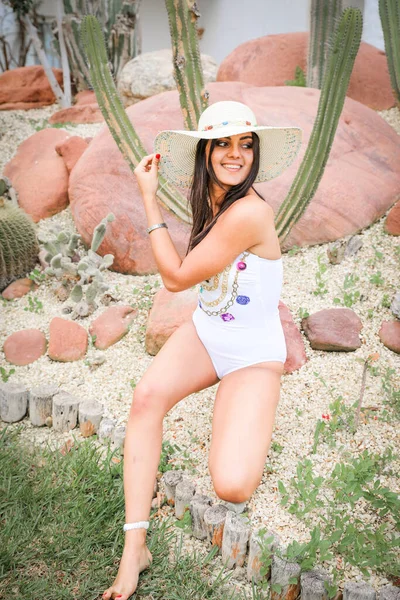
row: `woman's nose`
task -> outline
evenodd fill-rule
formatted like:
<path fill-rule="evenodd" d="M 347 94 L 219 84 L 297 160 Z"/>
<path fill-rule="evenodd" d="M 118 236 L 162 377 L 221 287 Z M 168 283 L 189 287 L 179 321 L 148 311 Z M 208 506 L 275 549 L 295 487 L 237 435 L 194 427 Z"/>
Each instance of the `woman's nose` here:
<path fill-rule="evenodd" d="M 229 149 L 228 155 L 232 157 L 240 157 L 240 146 L 235 144 L 232 144 Z"/>

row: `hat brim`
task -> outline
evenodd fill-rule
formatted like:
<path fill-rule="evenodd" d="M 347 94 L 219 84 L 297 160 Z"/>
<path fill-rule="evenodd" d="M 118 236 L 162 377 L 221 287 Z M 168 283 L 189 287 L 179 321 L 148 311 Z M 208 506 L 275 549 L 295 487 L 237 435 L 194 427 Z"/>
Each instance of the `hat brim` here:
<path fill-rule="evenodd" d="M 164 177 L 178 187 L 190 187 L 193 179 L 196 149 L 199 139 L 215 139 L 254 131 L 260 138 L 260 166 L 255 183 L 266 181 L 275 178 L 291 165 L 300 150 L 302 137 L 302 130 L 297 127 L 245 126 L 225 126 L 227 127 L 202 131 L 170 130 L 160 132 L 155 138 L 154 151 L 160 154 L 159 171 Z"/>

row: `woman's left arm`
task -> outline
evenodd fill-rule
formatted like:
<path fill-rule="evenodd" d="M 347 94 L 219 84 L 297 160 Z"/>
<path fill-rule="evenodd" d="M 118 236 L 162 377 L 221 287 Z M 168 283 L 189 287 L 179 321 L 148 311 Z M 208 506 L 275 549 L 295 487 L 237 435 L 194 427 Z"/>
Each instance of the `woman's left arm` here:
<path fill-rule="evenodd" d="M 148 223 L 148 227 L 164 221 L 157 201 L 156 195 L 158 187 L 158 173 L 159 155 L 151 154 L 143 158 L 134 171 L 142 196 Z M 178 271 L 182 263 L 182 261 L 174 245 L 167 228 L 164 227 L 153 230 L 149 235 L 152 249 L 158 269 L 166 289 L 170 289 L 170 286 L 174 280 L 174 276 Z"/>

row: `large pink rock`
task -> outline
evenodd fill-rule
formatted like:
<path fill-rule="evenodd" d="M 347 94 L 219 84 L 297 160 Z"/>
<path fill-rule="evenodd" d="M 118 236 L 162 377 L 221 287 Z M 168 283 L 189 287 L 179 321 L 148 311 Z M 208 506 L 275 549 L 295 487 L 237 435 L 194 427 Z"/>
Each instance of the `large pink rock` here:
<path fill-rule="evenodd" d="M 79 136 L 72 136 L 63 141 L 55 145 L 55 149 L 59 156 L 63 157 L 68 173 L 70 173 L 72 169 L 83 153 L 87 149 L 88 145 L 87 141 Z"/>
<path fill-rule="evenodd" d="M 81 103 L 83 104 L 78 104 L 71 107 L 62 109 L 54 113 L 48 120 L 50 124 L 61 123 L 78 123 L 76 124 L 94 123 L 104 121 L 104 118 L 97 103 Z"/>
<path fill-rule="evenodd" d="M 307 359 L 303 339 L 299 330 L 295 323 L 288 307 L 281 301 L 279 303 L 279 312 L 287 349 L 287 356 L 284 367 L 284 373 L 290 373 L 301 368 L 307 361 Z"/>
<path fill-rule="evenodd" d="M 88 342 L 88 338 L 86 330 L 78 323 L 57 317 L 55 317 L 50 321 L 48 355 L 53 360 L 65 362 L 80 360 L 86 353 Z"/>
<path fill-rule="evenodd" d="M 400 355 L 400 321 L 383 321 L 381 327 L 379 331 L 379 336 L 382 343 L 388 348 L 394 352 Z"/>
<path fill-rule="evenodd" d="M 60 129 L 46 128 L 35 133 L 19 145 L 16 155 L 7 163 L 4 169 L 4 173 L 11 181 L 19 196 L 19 204 L 32 218 L 35 222 L 53 215 L 65 209 L 68 204 L 68 171 L 62 157 L 57 154 L 55 147 L 58 143 L 63 142 L 70 137 L 70 133 Z"/>
<path fill-rule="evenodd" d="M 129 306 L 120 305 L 107 308 L 99 317 L 94 320 L 89 329 L 89 333 L 96 336 L 94 344 L 96 347 L 103 350 L 119 341 L 129 330 L 129 326 L 137 314 L 137 310 Z"/>
<path fill-rule="evenodd" d="M 307 49 L 309 32 L 296 32 L 264 36 L 246 42 L 238 46 L 222 61 L 217 74 L 217 81 L 239 81 L 258 86 L 280 86 L 285 85 L 285 80 L 294 80 L 296 65 L 306 72 Z M 389 109 L 397 104 L 391 86 L 386 54 L 375 47 L 365 42 L 361 42 L 350 79 L 347 96 L 377 110 Z"/>
<path fill-rule="evenodd" d="M 7 361 L 15 365 L 22 366 L 32 363 L 41 357 L 46 351 L 46 337 L 40 330 L 34 329 L 27 329 L 18 331 L 8 336 L 4 343 L 3 350 Z"/>
<path fill-rule="evenodd" d="M 149 314 L 146 330 L 145 343 L 146 351 L 151 355 L 155 356 L 167 340 L 177 328 L 185 322 L 190 320 L 197 305 L 197 291 L 189 289 L 179 292 L 170 292 L 166 288 L 162 288 L 154 295 L 153 304 Z"/>
<path fill-rule="evenodd" d="M 392 128 L 372 110 L 357 102 L 348 98 L 345 103 L 326 168 L 315 195 L 305 212 L 282 243 L 282 251 L 289 250 L 293 245 L 306 246 L 333 241 L 369 226 L 384 214 L 400 194 L 400 138 Z M 112 210 L 117 219 L 110 224 L 100 250 L 102 254 L 111 253 L 115 256 L 113 270 L 140 275 L 158 272 L 146 229 L 148 225 L 143 204 L 135 178 L 108 130 L 104 125 L 71 172 L 69 191 L 71 210 L 78 230 L 86 243 L 90 243 L 95 225 Z M 299 155 L 291 166 L 280 176 L 268 182 L 256 186 L 276 213 L 287 195 L 306 150 L 317 112 L 320 90 L 292 87 L 254 87 L 243 83 L 208 83 L 211 103 L 221 100 L 236 100 L 248 104 L 254 111 L 260 124 L 300 126 L 303 130 L 303 144 Z M 184 125 L 179 103 L 178 92 L 169 91 L 150 98 L 129 107 L 127 113 L 148 152 L 152 152 L 155 135 L 162 129 L 183 129 Z M 167 223 L 171 237 L 181 257 L 185 255 L 190 233 L 190 227 L 160 205 L 162 217 Z"/>
<path fill-rule="evenodd" d="M 353 351 L 357 349 L 361 346 L 361 341 L 359 335 L 362 328 L 362 323 L 360 319 L 353 310 L 347 308 L 322 309 L 306 318 L 302 319 L 302 326 L 312 348 L 316 350 L 335 351 Z"/>
<path fill-rule="evenodd" d="M 53 104 L 56 100 L 46 75 L 44 69 L 41 65 L 32 65 L 8 70 L 0 74 L 0 110 L 17 110 L 37 108 Z M 63 87 L 63 76 L 62 69 L 52 68 L 55 77 L 61 88 Z"/>

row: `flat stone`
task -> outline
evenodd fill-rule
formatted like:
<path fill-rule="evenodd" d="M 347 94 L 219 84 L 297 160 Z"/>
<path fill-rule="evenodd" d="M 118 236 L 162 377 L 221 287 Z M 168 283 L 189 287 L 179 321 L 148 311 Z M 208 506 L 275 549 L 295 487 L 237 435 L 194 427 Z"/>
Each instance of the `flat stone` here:
<path fill-rule="evenodd" d="M 379 331 L 379 337 L 382 343 L 388 348 L 398 354 L 400 354 L 400 321 L 383 321 L 381 327 Z"/>
<path fill-rule="evenodd" d="M 295 70 L 298 65 L 306 73 L 307 49 L 309 36 L 309 32 L 292 32 L 265 36 L 250 40 L 238 46 L 222 61 L 217 74 L 217 81 L 240 81 L 259 86 L 283 86 L 286 80 L 293 80 L 295 76 Z M 389 109 L 397 104 L 391 86 L 386 54 L 372 45 L 362 41 L 356 57 L 346 96 L 377 110 Z"/>
<path fill-rule="evenodd" d="M 55 103 L 56 99 L 42 65 L 32 65 L 7 70 L 0 74 L 0 110 L 27 110 L 33 108 L 37 109 Z M 62 69 L 56 68 L 52 68 L 53 73 L 57 81 L 61 88 L 63 87 L 63 74 Z"/>
<path fill-rule="evenodd" d="M 87 332 L 82 326 L 75 322 L 63 319 L 55 316 L 50 323 L 50 331 L 48 353 L 49 357 L 53 360 L 65 362 L 80 360 L 86 354 L 88 342 Z"/>
<path fill-rule="evenodd" d="M 361 341 L 359 335 L 362 328 L 362 323 L 360 319 L 353 310 L 346 308 L 335 308 L 333 309 L 324 309 L 317 312 L 302 320 L 302 327 L 306 336 L 309 340 L 312 348 L 316 350 L 335 351 L 353 351 L 361 346 Z"/>
<path fill-rule="evenodd" d="M 70 173 L 77 162 L 88 146 L 88 144 L 84 139 L 79 136 L 71 136 L 64 141 L 58 144 L 56 144 L 55 149 L 56 151 L 64 160 L 68 173 Z"/>
<path fill-rule="evenodd" d="M 24 279 L 19 279 L 13 282 L 3 290 L 2 294 L 1 294 L 4 299 L 10 300 L 22 297 L 27 294 L 31 291 L 35 290 L 38 286 L 34 282 L 34 281 L 28 278 L 22 278 Z"/>
<path fill-rule="evenodd" d="M 47 128 L 37 132 L 28 138 L 19 145 L 15 156 L 5 165 L 4 174 L 11 179 L 12 183 L 18 194 L 19 204 L 32 218 L 36 222 L 42 219 L 53 216 L 66 208 L 68 204 L 68 172 L 63 159 L 54 149 L 57 144 L 63 142 L 70 136 L 64 129 Z"/>
<path fill-rule="evenodd" d="M 95 335 L 96 338 L 94 343 L 95 347 L 103 350 L 116 343 L 128 332 L 130 324 L 136 316 L 138 311 L 130 306 L 118 305 L 106 309 L 100 316 L 95 319 L 89 328 L 90 335 Z"/>
<path fill-rule="evenodd" d="M 67 108 L 62 109 L 54 113 L 49 119 L 49 123 L 53 124 L 58 123 L 75 123 L 80 124 L 91 123 L 95 123 L 104 121 L 104 118 L 98 105 L 97 102 L 90 104 L 80 104 Z"/>
<path fill-rule="evenodd" d="M 6 360 L 12 364 L 22 366 L 29 364 L 39 359 L 46 351 L 46 337 L 39 329 L 26 329 L 15 332 L 6 338 L 3 347 Z"/>

